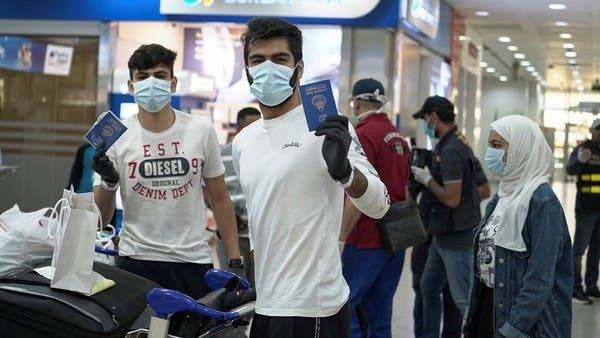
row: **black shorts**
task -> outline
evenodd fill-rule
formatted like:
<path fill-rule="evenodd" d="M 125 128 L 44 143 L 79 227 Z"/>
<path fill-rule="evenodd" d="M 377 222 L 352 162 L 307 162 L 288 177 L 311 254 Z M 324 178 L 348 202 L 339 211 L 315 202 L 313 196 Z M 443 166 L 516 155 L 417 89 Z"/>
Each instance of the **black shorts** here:
<path fill-rule="evenodd" d="M 350 335 L 350 311 L 347 303 L 338 313 L 332 316 L 319 318 L 301 317 L 274 317 L 255 314 L 252 323 L 250 338 L 348 338 Z"/>
<path fill-rule="evenodd" d="M 125 256 L 119 256 L 117 262 L 117 266 L 122 269 L 154 281 L 162 287 L 175 290 L 183 293 L 195 299 L 199 299 L 211 291 L 206 284 L 204 277 L 206 272 L 214 267 L 212 264 L 181 263 L 177 262 L 168 262 L 133 259 Z"/>

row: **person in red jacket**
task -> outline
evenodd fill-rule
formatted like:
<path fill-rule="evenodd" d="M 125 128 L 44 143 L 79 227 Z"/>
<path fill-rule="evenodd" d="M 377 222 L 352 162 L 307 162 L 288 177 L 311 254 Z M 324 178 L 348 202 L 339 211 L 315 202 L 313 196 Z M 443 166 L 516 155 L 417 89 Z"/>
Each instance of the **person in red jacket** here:
<path fill-rule="evenodd" d="M 404 250 L 391 254 L 383 248 L 380 233 L 374 220 L 363 214 L 348 201 L 345 205 L 340 236 L 340 247 L 343 251 L 342 256 L 343 274 L 350 288 L 350 305 L 352 314 L 351 337 L 362 337 L 361 331 L 365 330 L 368 337 L 391 337 L 391 324 L 393 297 L 399 282 L 404 262 Z M 384 110 L 386 100 L 382 84 L 376 80 L 369 78 L 360 80 L 353 86 L 351 103 L 353 112 L 360 122 L 356 125 L 356 133 L 368 159 L 387 188 L 392 203 L 405 200 L 409 174 L 410 153 L 408 144 L 391 122 Z M 365 321 L 359 326 L 358 312 Z"/>

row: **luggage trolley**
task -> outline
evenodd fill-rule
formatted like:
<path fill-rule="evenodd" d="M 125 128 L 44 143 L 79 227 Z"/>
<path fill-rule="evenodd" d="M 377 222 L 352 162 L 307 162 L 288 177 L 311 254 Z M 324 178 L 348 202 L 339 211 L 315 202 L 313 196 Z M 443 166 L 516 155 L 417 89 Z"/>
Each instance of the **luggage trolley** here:
<path fill-rule="evenodd" d="M 248 281 L 228 271 L 213 269 L 208 271 L 205 277 L 208 285 L 213 291 L 201 299 L 197 300 L 177 291 L 163 288 L 154 288 L 149 291 L 147 298 L 148 304 L 154 313 L 151 318 L 148 329 L 142 328 L 131 331 L 124 337 L 129 338 L 181 338 L 196 337 L 200 338 L 217 337 L 231 337 L 232 332 L 245 328 L 249 323 L 254 313 L 256 295 Z"/>
<path fill-rule="evenodd" d="M 153 314 L 148 322 L 142 318 L 142 327 L 148 323 L 148 327 L 134 328 L 124 336 L 128 338 L 185 338 L 232 337 L 233 332 L 247 326 L 254 314 L 256 293 L 247 280 L 231 272 L 215 269 L 211 269 L 206 273 L 205 278 L 207 284 L 212 291 L 203 298 L 196 300 L 184 294 L 174 290 L 162 288 L 154 288 L 149 291 L 147 297 L 148 306 L 152 309 Z M 108 255 L 118 255 L 116 251 L 96 247 L 96 252 Z"/>

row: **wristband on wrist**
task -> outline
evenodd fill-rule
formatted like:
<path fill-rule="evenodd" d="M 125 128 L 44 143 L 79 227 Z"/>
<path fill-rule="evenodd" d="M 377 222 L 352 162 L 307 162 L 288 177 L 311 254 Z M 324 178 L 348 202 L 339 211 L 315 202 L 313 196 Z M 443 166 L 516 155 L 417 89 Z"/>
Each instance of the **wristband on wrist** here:
<path fill-rule="evenodd" d="M 104 189 L 108 191 L 115 191 L 117 190 L 119 186 L 118 183 L 116 183 L 112 184 L 107 182 L 103 180 L 101 180 L 100 186 Z"/>
<path fill-rule="evenodd" d="M 344 183 L 337 181 L 342 187 L 344 189 L 346 189 L 350 187 L 351 186 L 354 179 L 354 168 L 351 163 L 350 165 L 351 169 L 350 174 L 348 177 L 347 181 Z"/>

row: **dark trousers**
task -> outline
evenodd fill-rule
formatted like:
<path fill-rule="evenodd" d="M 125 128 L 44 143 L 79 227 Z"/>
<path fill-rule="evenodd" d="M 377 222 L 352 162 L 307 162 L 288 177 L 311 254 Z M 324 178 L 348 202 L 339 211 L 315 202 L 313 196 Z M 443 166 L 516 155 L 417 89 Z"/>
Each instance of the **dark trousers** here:
<path fill-rule="evenodd" d="M 266 316 L 255 313 L 252 323 L 250 338 L 348 338 L 350 335 L 350 311 L 347 303 L 337 314 L 327 317 L 320 318 L 300 317 L 284 317 Z"/>
<path fill-rule="evenodd" d="M 595 287 L 598 280 L 600 259 L 600 212 L 580 212 L 576 212 L 576 225 L 575 236 L 573 245 L 574 265 L 574 290 L 583 290 L 581 273 L 582 267 L 582 257 L 587 249 L 587 255 L 585 279 L 585 288 Z"/>
<path fill-rule="evenodd" d="M 207 271 L 213 268 L 213 264 L 203 264 L 153 261 L 132 259 L 124 256 L 120 256 L 117 262 L 117 266 L 122 269 L 146 278 L 155 282 L 165 288 L 172 289 L 183 293 L 195 299 L 199 299 L 211 291 L 207 285 L 204 278 Z"/>
<path fill-rule="evenodd" d="M 414 326 L 414 334 L 416 338 L 421 338 L 425 336 L 425 331 L 423 325 L 423 306 L 420 288 L 420 284 L 428 255 L 429 248 L 431 243 L 431 239 L 425 243 L 413 247 L 411 257 L 412 284 L 415 294 L 415 302 L 413 310 Z M 455 305 L 448 284 L 443 289 L 443 325 L 442 338 L 461 338 L 462 314 Z"/>
<path fill-rule="evenodd" d="M 493 309 L 494 305 L 493 300 L 493 289 L 483 285 L 480 289 L 479 295 L 473 311 L 473 317 L 470 326 L 466 335 L 467 338 L 491 338 L 498 337 L 495 332 L 494 327 Z"/>

